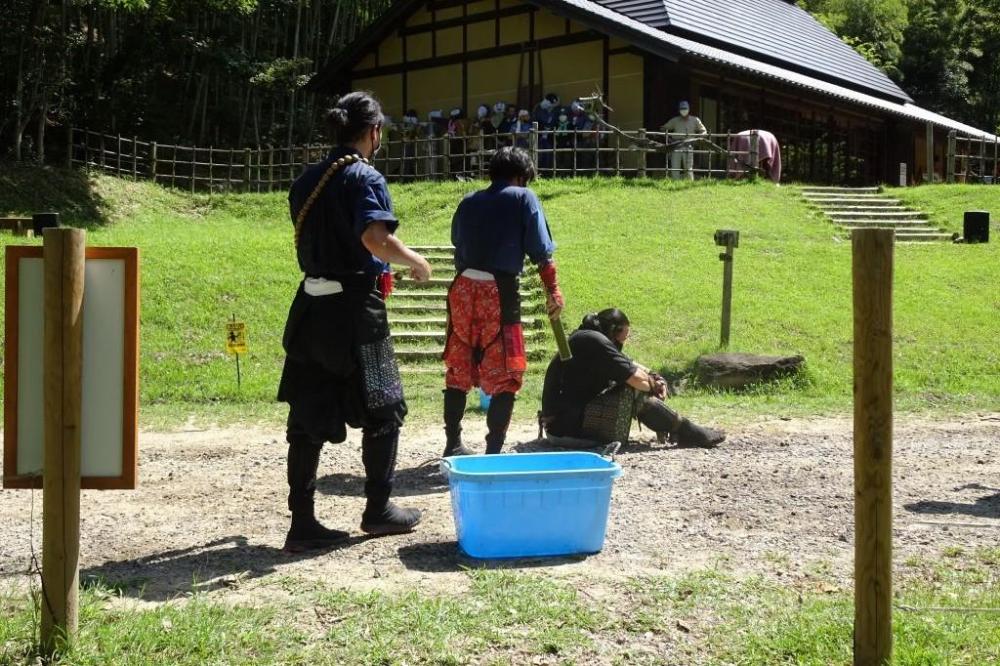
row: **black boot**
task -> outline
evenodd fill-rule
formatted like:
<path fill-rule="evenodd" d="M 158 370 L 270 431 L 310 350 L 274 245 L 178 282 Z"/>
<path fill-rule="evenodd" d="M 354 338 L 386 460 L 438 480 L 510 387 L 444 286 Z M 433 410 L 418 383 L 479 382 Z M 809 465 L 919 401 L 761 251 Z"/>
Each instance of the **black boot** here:
<path fill-rule="evenodd" d="M 511 419 L 515 398 L 515 393 L 504 392 L 492 396 L 487 414 L 487 420 L 488 432 L 486 436 L 486 454 L 499 454 L 505 442 L 506 435 Z"/>
<path fill-rule="evenodd" d="M 673 437 L 678 447 L 693 447 L 710 448 L 716 446 L 725 440 L 726 436 L 724 432 L 709 428 L 699 426 L 684 418 Z"/>
<path fill-rule="evenodd" d="M 297 552 L 324 549 L 344 540 L 350 535 L 346 532 L 329 529 L 318 522 L 314 514 L 314 498 L 316 487 L 316 476 L 322 443 L 307 441 L 295 441 L 289 445 L 287 464 L 287 475 L 289 487 L 288 505 L 292 515 L 291 526 L 286 536 L 284 549 L 289 552 Z"/>
<path fill-rule="evenodd" d="M 395 424 L 377 429 L 365 429 L 362 441 L 362 457 L 366 473 L 365 493 L 367 501 L 360 528 L 365 533 L 376 536 L 408 533 L 421 521 L 421 513 L 418 509 L 401 508 L 389 501 L 395 470 L 399 431 Z"/>
<path fill-rule="evenodd" d="M 647 398 L 637 414 L 638 421 L 658 434 L 658 439 L 671 441 L 680 447 L 713 447 L 725 440 L 725 436 L 723 432 L 697 426 L 687 419 L 681 417 L 660 400 L 655 398 Z"/>
<path fill-rule="evenodd" d="M 467 394 L 463 391 L 453 388 L 446 388 L 444 392 L 444 417 L 446 440 L 446 446 L 442 457 L 454 456 L 473 455 L 475 451 L 463 446 L 461 437 L 462 429 L 461 423 L 466 406 Z"/>

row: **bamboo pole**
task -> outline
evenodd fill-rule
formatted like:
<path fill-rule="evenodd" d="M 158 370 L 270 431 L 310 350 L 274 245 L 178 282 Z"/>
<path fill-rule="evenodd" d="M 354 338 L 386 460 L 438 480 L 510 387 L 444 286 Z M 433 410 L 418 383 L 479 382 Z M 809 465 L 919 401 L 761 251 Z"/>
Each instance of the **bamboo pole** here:
<path fill-rule="evenodd" d="M 893 416 L 892 306 L 894 230 L 889 229 L 855 229 L 852 234 L 853 256 L 854 346 L 854 469 L 855 491 L 855 598 L 854 665 L 859 666 L 879 666 L 890 661 L 892 652 L 892 466 Z"/>
<path fill-rule="evenodd" d="M 44 245 L 44 457 L 43 480 L 42 609 L 41 641 L 44 652 L 49 655 L 72 644 L 78 629 L 79 550 L 80 532 L 80 482 L 82 375 L 82 313 L 84 278 L 85 230 L 49 227 L 43 231 Z"/>

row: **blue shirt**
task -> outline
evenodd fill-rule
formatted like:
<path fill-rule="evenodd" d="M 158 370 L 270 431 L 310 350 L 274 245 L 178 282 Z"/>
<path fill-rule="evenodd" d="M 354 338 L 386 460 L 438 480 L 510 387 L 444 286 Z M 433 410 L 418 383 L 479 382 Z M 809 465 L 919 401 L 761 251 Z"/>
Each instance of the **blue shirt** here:
<path fill-rule="evenodd" d="M 452 220 L 452 242 L 455 248 L 455 264 L 459 271 L 470 268 L 496 273 L 520 274 L 523 270 L 525 254 L 536 264 L 544 264 L 550 260 L 555 248 L 540 202 L 530 189 L 494 182 L 489 188 L 468 195 L 460 203 Z"/>
<path fill-rule="evenodd" d="M 300 268 L 308 276 L 341 276 L 361 272 L 371 275 L 376 275 L 388 269 L 388 265 L 372 255 L 361 242 L 361 236 L 372 222 L 383 221 L 390 232 L 395 232 L 398 225 L 385 179 L 376 169 L 362 162 L 355 162 L 340 169 L 327 183 L 308 213 L 301 230 L 297 252 Z M 353 152 L 344 148 L 335 148 L 324 161 L 308 168 L 293 184 L 289 193 L 290 214 L 294 225 L 298 213 L 334 160 Z"/>

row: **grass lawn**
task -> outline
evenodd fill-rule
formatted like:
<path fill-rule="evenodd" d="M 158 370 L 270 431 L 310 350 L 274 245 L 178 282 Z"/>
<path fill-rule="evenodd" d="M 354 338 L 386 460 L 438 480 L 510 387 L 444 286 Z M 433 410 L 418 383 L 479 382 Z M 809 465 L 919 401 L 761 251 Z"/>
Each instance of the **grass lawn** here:
<path fill-rule="evenodd" d="M 557 260 L 567 300 L 567 322 L 574 325 L 587 312 L 613 305 L 623 308 L 634 322 L 630 352 L 642 363 L 682 375 L 699 354 L 717 350 L 722 267 L 711 237 L 717 228 L 736 228 L 743 234 L 736 254 L 732 350 L 759 353 L 801 353 L 807 358 L 807 372 L 799 379 L 737 394 L 691 390 L 674 399 L 678 409 L 726 424 L 754 415 L 801 415 L 850 411 L 852 346 L 850 243 L 836 238 L 832 227 L 804 204 L 794 187 L 739 183 L 684 183 L 608 180 L 541 181 L 537 186 L 558 243 Z M 280 421 L 284 409 L 273 402 L 282 356 L 280 341 L 286 311 L 298 279 L 284 194 L 192 195 L 148 184 L 56 171 L 6 170 L 0 173 L 0 213 L 23 214 L 44 209 L 59 210 L 69 222 L 88 226 L 92 245 L 137 245 L 142 253 L 142 401 L 144 425 L 169 425 L 193 417 L 209 421 Z M 907 245 L 896 249 L 895 334 L 896 405 L 905 411 L 996 409 L 1000 402 L 1000 346 L 995 338 L 1000 311 L 1000 242 L 977 246 Z M 402 225 L 399 235 L 409 244 L 447 243 L 451 215 L 459 198 L 477 183 L 416 184 L 391 188 Z M 960 220 L 961 209 L 1000 207 L 988 187 L 932 186 L 899 193 L 939 218 Z M 415 421 L 429 421 L 438 417 L 442 378 L 435 373 L 404 377 Z M 244 359 L 242 392 L 236 389 L 234 362 L 223 353 L 223 324 L 234 313 L 248 324 L 251 353 Z M 534 415 L 540 394 L 542 363 L 535 363 L 516 414 L 524 420 Z M 4 234 L 0 245 L 23 241 Z"/>
<path fill-rule="evenodd" d="M 507 570 L 467 569 L 466 589 L 459 593 L 355 592 L 287 579 L 278 582 L 294 601 L 248 604 L 202 595 L 149 607 L 120 601 L 115 590 L 91 583 L 83 593 L 79 645 L 63 662 L 76 665 L 309 663 L 314 664 L 659 664 L 826 665 L 851 663 L 853 608 L 851 592 L 824 580 L 822 575 L 792 584 L 779 584 L 761 577 L 739 578 L 723 564 L 678 578 L 646 576 L 586 585 L 590 593 L 567 581 Z M 1000 587 L 996 575 L 1000 550 L 986 549 L 973 552 L 950 550 L 934 561 L 911 561 L 899 568 L 894 617 L 894 663 L 901 666 L 932 664 L 977 665 L 1000 661 Z M 31 662 L 35 614 L 32 605 L 23 597 L 0 598 L 0 664 Z M 960 613 L 928 610 L 941 607 L 978 608 L 986 612 Z"/>

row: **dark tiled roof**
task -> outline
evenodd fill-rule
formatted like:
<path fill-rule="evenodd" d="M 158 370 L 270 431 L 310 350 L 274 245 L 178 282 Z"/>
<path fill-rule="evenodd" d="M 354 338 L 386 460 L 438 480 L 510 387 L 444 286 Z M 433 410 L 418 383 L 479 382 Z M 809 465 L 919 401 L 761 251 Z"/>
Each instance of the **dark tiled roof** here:
<path fill-rule="evenodd" d="M 597 0 L 598 3 L 608 8 L 653 27 L 662 28 L 668 26 L 669 20 L 665 0 Z"/>
<path fill-rule="evenodd" d="M 738 54 L 792 67 L 798 71 L 816 74 L 828 80 L 840 82 L 852 87 L 895 100 L 912 101 L 907 94 L 887 76 L 821 24 L 808 12 L 785 0 L 594 0 L 600 5 L 651 26 Z"/>

